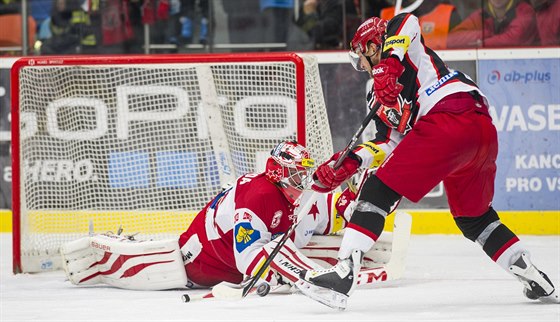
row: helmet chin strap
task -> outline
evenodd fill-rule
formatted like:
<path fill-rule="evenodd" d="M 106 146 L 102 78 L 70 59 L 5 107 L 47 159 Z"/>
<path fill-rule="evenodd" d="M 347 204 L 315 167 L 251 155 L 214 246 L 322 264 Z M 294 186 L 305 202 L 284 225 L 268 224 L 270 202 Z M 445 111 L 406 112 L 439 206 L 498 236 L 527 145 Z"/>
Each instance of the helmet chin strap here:
<path fill-rule="evenodd" d="M 369 56 L 365 55 L 364 55 L 366 59 L 370 65 L 370 67 L 372 70 L 375 65 L 372 60 L 372 57 L 376 55 L 378 52 L 380 48 L 379 47 L 375 47 L 377 48 L 374 50 L 373 54 Z"/>

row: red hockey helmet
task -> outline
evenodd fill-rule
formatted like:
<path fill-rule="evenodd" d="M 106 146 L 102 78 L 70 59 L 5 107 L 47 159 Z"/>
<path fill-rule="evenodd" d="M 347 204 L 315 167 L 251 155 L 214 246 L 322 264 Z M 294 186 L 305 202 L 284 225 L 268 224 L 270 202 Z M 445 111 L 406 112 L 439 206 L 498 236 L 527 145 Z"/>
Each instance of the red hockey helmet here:
<path fill-rule="evenodd" d="M 288 200 L 293 204 L 299 197 L 306 184 L 306 180 L 310 180 L 308 174 L 308 170 L 314 166 L 314 160 L 310 158 L 310 155 L 306 148 L 294 141 L 286 141 L 279 144 L 271 151 L 271 155 L 267 161 L 265 173 L 268 179 L 272 182 L 278 185 L 280 189 Z"/>
<path fill-rule="evenodd" d="M 359 52 L 366 54 L 370 42 L 375 44 L 379 48 L 383 42 L 383 36 L 385 33 L 387 25 L 387 21 L 378 17 L 371 17 L 360 25 L 350 43 L 350 56 L 352 64 L 357 71 L 364 71 L 359 64 Z"/>

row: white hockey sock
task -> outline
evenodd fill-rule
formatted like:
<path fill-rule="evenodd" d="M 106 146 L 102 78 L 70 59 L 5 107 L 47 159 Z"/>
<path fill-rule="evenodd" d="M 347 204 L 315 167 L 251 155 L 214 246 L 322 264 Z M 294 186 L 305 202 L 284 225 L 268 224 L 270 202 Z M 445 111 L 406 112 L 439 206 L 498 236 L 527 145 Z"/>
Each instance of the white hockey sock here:
<path fill-rule="evenodd" d="M 511 245 L 496 259 L 496 263 L 506 271 L 510 274 L 514 276 L 509 268 L 519 257 L 523 252 L 530 253 L 524 246 L 520 240 Z"/>

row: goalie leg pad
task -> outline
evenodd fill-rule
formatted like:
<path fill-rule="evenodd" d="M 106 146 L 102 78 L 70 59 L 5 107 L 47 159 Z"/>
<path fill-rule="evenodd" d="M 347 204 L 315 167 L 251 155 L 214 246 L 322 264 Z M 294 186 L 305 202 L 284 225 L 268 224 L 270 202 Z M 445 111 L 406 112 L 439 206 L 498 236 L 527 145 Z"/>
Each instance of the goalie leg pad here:
<path fill-rule="evenodd" d="M 139 290 L 160 290 L 178 288 L 184 288 L 188 281 L 185 271 L 181 254 L 176 240 L 148 241 L 132 241 L 120 236 L 104 235 L 95 235 L 77 240 L 66 244 L 61 247 L 61 252 L 64 270 L 69 280 L 75 285 L 87 285 L 103 283 L 119 288 Z"/>

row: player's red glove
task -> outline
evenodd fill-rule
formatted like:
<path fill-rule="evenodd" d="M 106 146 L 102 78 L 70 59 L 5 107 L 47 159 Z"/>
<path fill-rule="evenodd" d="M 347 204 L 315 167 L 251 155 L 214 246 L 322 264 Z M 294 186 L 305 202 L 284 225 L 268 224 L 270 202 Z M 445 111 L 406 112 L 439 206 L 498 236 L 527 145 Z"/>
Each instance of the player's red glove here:
<path fill-rule="evenodd" d="M 345 221 L 348 223 L 355 207 L 351 206 L 356 198 L 357 197 L 356 193 L 352 192 L 348 187 L 342 193 L 337 200 L 335 204 L 335 208 L 337 209 L 338 214 L 342 215 Z"/>
<path fill-rule="evenodd" d="M 382 104 L 386 106 L 392 107 L 397 104 L 397 97 L 403 88 L 402 84 L 398 83 L 398 79 L 404 71 L 404 67 L 396 57 L 390 57 L 383 60 L 375 67 L 375 73 L 373 78 L 374 84 L 374 90 L 376 98 Z"/>
<path fill-rule="evenodd" d="M 361 158 L 353 152 L 351 150 L 347 157 L 343 161 L 338 169 L 334 169 L 333 167 L 341 152 L 336 153 L 327 161 L 319 166 L 312 176 L 315 182 L 312 186 L 313 190 L 324 193 L 332 191 L 353 175 L 354 175 L 361 164 Z"/>

